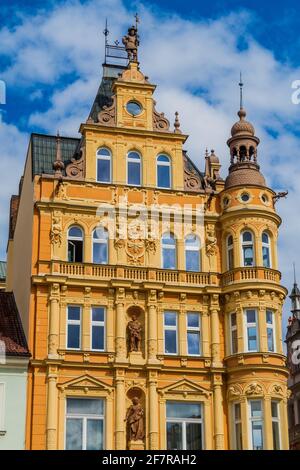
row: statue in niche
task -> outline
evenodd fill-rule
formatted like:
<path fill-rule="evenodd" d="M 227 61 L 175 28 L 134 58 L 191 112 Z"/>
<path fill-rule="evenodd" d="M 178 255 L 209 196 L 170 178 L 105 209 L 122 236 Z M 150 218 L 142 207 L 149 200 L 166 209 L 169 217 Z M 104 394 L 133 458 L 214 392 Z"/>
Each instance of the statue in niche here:
<path fill-rule="evenodd" d="M 128 323 L 129 341 L 129 351 L 132 352 L 139 352 L 141 351 L 142 327 L 141 323 L 138 321 L 136 315 L 132 315 L 132 320 Z"/>
<path fill-rule="evenodd" d="M 144 411 L 138 397 L 134 397 L 132 400 L 132 404 L 127 411 L 125 420 L 127 424 L 129 432 L 129 441 L 138 441 L 144 439 Z"/>

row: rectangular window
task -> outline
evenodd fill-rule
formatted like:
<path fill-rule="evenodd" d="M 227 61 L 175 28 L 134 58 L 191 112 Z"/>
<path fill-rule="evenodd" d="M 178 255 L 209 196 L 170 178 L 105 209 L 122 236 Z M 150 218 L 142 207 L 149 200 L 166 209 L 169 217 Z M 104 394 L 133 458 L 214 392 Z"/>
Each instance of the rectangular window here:
<path fill-rule="evenodd" d="M 100 182 L 107 183 L 111 181 L 111 177 L 110 173 L 111 165 L 110 157 L 101 156 L 103 157 L 97 159 L 97 181 Z"/>
<path fill-rule="evenodd" d="M 274 312 L 270 310 L 267 310 L 266 313 L 267 336 L 268 350 L 268 351 L 273 352 L 275 352 L 275 331 L 274 316 Z"/>
<path fill-rule="evenodd" d="M 66 450 L 100 450 L 104 449 L 104 400 L 100 399 L 89 399 L 67 398 L 66 423 Z"/>
<path fill-rule="evenodd" d="M 263 450 L 264 443 L 263 440 L 263 422 L 262 401 L 260 400 L 250 400 L 249 403 L 250 425 L 250 449 L 255 450 Z"/>
<path fill-rule="evenodd" d="M 271 401 L 271 405 L 272 425 L 273 445 L 273 450 L 280 450 L 280 422 L 279 407 L 279 403 L 276 401 Z"/>
<path fill-rule="evenodd" d="M 231 354 L 235 354 L 238 352 L 237 335 L 237 318 L 236 313 L 232 313 L 230 316 L 230 335 L 231 345 L 230 343 L 231 350 Z"/>
<path fill-rule="evenodd" d="M 164 348 L 165 354 L 177 354 L 177 344 L 178 340 L 177 325 L 177 313 L 175 312 L 165 312 L 164 315 Z"/>
<path fill-rule="evenodd" d="M 91 314 L 91 350 L 105 351 L 105 308 L 101 307 L 92 307 Z"/>
<path fill-rule="evenodd" d="M 245 312 L 246 330 L 246 338 L 247 342 L 246 347 L 246 351 L 250 352 L 253 351 L 258 351 L 258 345 L 257 324 L 257 314 L 256 310 L 251 309 L 247 309 Z"/>
<path fill-rule="evenodd" d="M 0 383 L 0 431 L 5 431 L 5 383 Z"/>
<path fill-rule="evenodd" d="M 67 349 L 80 349 L 81 343 L 81 306 L 68 306 L 67 309 Z"/>
<path fill-rule="evenodd" d="M 167 450 L 199 450 L 203 449 L 203 420 L 202 403 L 187 403 L 171 401 L 167 401 L 166 406 L 167 422 L 166 426 L 167 430 Z"/>
<path fill-rule="evenodd" d="M 239 403 L 234 403 L 233 406 L 233 412 L 234 432 L 234 446 L 235 450 L 243 450 L 242 441 L 242 429 L 241 408 L 241 404 Z"/>
<path fill-rule="evenodd" d="M 200 342 L 200 314 L 198 313 L 193 313 L 189 312 L 191 313 L 187 313 L 187 332 L 188 354 L 191 355 L 200 355 L 201 353 Z"/>

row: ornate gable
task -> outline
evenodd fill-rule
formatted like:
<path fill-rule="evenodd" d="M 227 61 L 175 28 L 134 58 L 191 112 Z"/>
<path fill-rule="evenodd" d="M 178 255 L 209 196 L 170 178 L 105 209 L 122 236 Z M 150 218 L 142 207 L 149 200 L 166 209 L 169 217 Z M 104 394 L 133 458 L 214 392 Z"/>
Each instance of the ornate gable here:
<path fill-rule="evenodd" d="M 76 390 L 105 392 L 109 394 L 112 392 L 113 388 L 109 386 L 103 382 L 87 374 L 67 382 L 58 385 L 58 388 L 62 390 L 68 389 L 69 390 Z"/>
<path fill-rule="evenodd" d="M 173 384 L 163 388 L 159 389 L 159 393 L 164 396 L 165 395 L 169 395 L 181 397 L 195 397 L 201 395 L 205 396 L 205 398 L 209 398 L 211 392 L 203 387 L 187 379 L 183 379 Z"/>

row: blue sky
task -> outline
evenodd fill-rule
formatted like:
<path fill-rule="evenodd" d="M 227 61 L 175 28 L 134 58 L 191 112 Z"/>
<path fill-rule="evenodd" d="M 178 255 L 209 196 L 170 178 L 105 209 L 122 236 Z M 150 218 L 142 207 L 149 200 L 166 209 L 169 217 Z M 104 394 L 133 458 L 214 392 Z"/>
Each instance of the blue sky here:
<path fill-rule="evenodd" d="M 175 111 L 179 111 L 182 130 L 190 136 L 187 146 L 190 156 L 202 169 L 205 147 L 214 148 L 222 163 L 222 175 L 226 176 L 229 160 L 226 142 L 238 108 L 238 84 L 239 70 L 243 71 L 245 86 L 245 107 L 261 141 L 259 149 L 259 161 L 269 184 L 277 190 L 289 190 L 289 198 L 278 203 L 278 210 L 284 221 L 279 239 L 280 259 L 284 284 L 290 288 L 292 281 L 292 262 L 296 260 L 300 278 L 300 251 L 298 246 L 300 189 L 299 151 L 300 147 L 300 107 L 291 103 L 291 82 L 300 78 L 300 69 L 297 61 L 300 55 L 300 8 L 296 1 L 273 2 L 265 1 L 222 1 L 206 2 L 156 0 L 136 2 L 117 0 L 14 1 L 6 3 L 2 0 L 0 12 L 0 78 L 7 83 L 7 104 L 0 106 L 0 146 L 0 259 L 5 259 L 7 236 L 9 194 L 15 193 L 21 176 L 30 132 L 55 133 L 59 128 L 63 135 L 77 135 L 79 124 L 86 119 L 101 77 L 101 64 L 103 57 L 103 31 L 105 18 L 109 17 L 110 40 L 120 39 L 132 21 L 133 14 L 138 11 L 141 18 L 140 30 L 141 40 L 140 60 L 142 69 L 158 87 L 156 94 L 159 109 L 172 119 Z"/>

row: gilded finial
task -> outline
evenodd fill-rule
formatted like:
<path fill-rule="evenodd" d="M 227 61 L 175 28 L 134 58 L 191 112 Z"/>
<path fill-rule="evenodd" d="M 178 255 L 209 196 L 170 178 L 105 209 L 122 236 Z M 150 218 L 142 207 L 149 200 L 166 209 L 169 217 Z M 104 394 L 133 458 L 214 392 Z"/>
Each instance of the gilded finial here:
<path fill-rule="evenodd" d="M 56 159 L 53 163 L 53 168 L 55 172 L 54 176 L 57 178 L 61 179 L 62 177 L 62 171 L 64 170 L 65 166 L 63 160 L 62 162 L 61 145 L 61 140 L 60 136 L 59 131 L 57 131 L 56 144 Z"/>
<path fill-rule="evenodd" d="M 180 122 L 178 117 L 179 115 L 179 114 L 176 110 L 175 114 L 174 131 L 176 133 L 181 133 L 180 126 Z"/>

